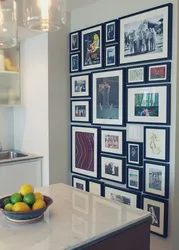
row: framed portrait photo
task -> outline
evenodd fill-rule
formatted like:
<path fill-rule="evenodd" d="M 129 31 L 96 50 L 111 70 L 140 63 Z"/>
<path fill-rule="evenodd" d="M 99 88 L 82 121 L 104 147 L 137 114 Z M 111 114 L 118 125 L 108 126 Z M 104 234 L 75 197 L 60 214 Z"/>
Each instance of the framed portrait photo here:
<path fill-rule="evenodd" d="M 116 45 L 113 45 L 105 47 L 105 65 L 106 69 L 108 67 L 113 67 L 117 66 L 118 55 L 117 50 L 117 46 L 119 45 L 114 44 Z"/>
<path fill-rule="evenodd" d="M 140 206 L 140 193 L 133 191 L 115 187 L 114 186 L 106 185 L 105 186 L 105 197 L 113 201 L 124 204 L 130 206 L 134 208 L 139 208 Z"/>
<path fill-rule="evenodd" d="M 170 164 L 145 161 L 144 164 L 144 192 L 153 195 L 158 196 L 164 198 L 169 198 L 169 165 Z"/>
<path fill-rule="evenodd" d="M 134 14 L 119 18 L 120 44 L 119 57 L 120 55 L 120 65 L 125 64 L 129 64 L 145 62 L 157 60 L 171 59 L 172 55 L 172 8 L 172 4 L 168 4 L 139 12 Z"/>
<path fill-rule="evenodd" d="M 82 46 L 81 55 L 81 63 L 82 61 L 81 67 L 82 71 L 85 70 L 98 69 L 103 67 L 103 58 L 102 51 L 103 53 L 102 46 L 102 25 L 97 25 L 99 26 L 94 26 L 81 31 Z"/>
<path fill-rule="evenodd" d="M 79 75 L 71 76 L 70 79 L 71 87 L 70 85 L 71 98 L 75 98 L 90 97 L 91 94 L 90 89 L 90 74 L 87 74 L 83 75 Z"/>
<path fill-rule="evenodd" d="M 134 67 L 128 68 L 127 75 L 127 84 L 142 84 L 146 82 L 146 66 L 136 66 L 138 67 Z"/>
<path fill-rule="evenodd" d="M 71 145 L 72 149 L 71 150 L 72 155 L 71 157 L 72 161 L 71 166 L 72 164 L 72 173 L 75 173 L 91 177 L 97 178 L 98 176 L 98 164 L 99 166 L 98 159 L 98 128 L 93 127 L 81 126 L 72 126 L 71 129 Z"/>
<path fill-rule="evenodd" d="M 99 181 L 95 180 L 91 180 L 90 178 L 89 183 L 89 192 L 96 195 L 103 196 L 104 196 L 104 182 Z"/>
<path fill-rule="evenodd" d="M 111 180 L 115 182 L 122 183 L 122 184 L 125 183 L 125 170 L 126 162 L 125 158 L 117 158 L 110 156 L 106 156 L 102 155 L 101 158 L 101 177 L 102 179 Z"/>
<path fill-rule="evenodd" d="M 169 62 L 165 63 L 151 65 L 148 65 L 148 70 L 147 68 L 148 74 L 148 81 L 149 83 L 164 82 L 170 82 L 171 80 L 171 63 Z"/>
<path fill-rule="evenodd" d="M 169 162 L 170 156 L 169 151 L 170 153 L 170 130 L 169 128 L 159 127 L 144 127 L 144 158 L 148 160 L 153 160 L 165 162 Z"/>
<path fill-rule="evenodd" d="M 130 166 L 127 166 L 127 188 L 135 190 L 142 191 L 142 170 L 144 169 Z"/>
<path fill-rule="evenodd" d="M 70 33 L 70 52 L 72 52 L 79 51 L 80 49 L 80 31 L 76 31 L 78 32 L 74 32 Z"/>
<path fill-rule="evenodd" d="M 143 164 L 143 143 L 127 142 L 127 163 L 130 164 L 140 166 L 144 165 Z"/>
<path fill-rule="evenodd" d="M 93 124 L 107 125 L 116 126 L 123 126 L 125 121 L 124 120 L 123 111 L 124 107 L 123 102 L 123 90 L 124 86 L 123 79 L 123 70 L 113 70 L 94 73 L 92 75 L 93 94 L 92 95 L 93 119 Z"/>
<path fill-rule="evenodd" d="M 71 103 L 71 122 L 78 122 L 88 123 L 91 121 L 91 117 L 90 102 L 91 104 L 90 100 L 72 100 Z"/>
<path fill-rule="evenodd" d="M 104 23 L 105 37 L 105 42 L 106 44 L 113 43 L 117 42 L 117 36 L 118 26 L 117 28 L 118 24 L 118 20 L 111 20 L 111 21 Z"/>
<path fill-rule="evenodd" d="M 80 54 L 78 53 L 74 53 L 76 54 L 70 54 L 70 73 L 75 73 L 80 71 Z"/>
<path fill-rule="evenodd" d="M 143 195 L 142 197 L 142 201 L 143 209 L 151 213 L 152 222 L 151 223 L 151 232 L 155 234 L 164 238 L 167 238 L 168 234 L 168 201 L 153 197 L 154 196 Z"/>
<path fill-rule="evenodd" d="M 171 88 L 170 84 L 166 84 L 166 85 L 161 84 L 159 85 L 146 86 L 134 87 L 128 87 L 128 123 L 144 123 L 153 124 L 170 125 L 170 117 L 171 97 Z"/>
<path fill-rule="evenodd" d="M 126 151 L 125 149 L 126 141 L 126 131 L 124 130 L 117 130 L 105 129 L 101 129 L 101 152 L 104 153 L 119 155 L 125 155 Z"/>
<path fill-rule="evenodd" d="M 88 185 L 87 180 L 81 177 L 77 176 L 72 176 L 72 186 L 83 191 L 87 191 L 88 187 Z"/>

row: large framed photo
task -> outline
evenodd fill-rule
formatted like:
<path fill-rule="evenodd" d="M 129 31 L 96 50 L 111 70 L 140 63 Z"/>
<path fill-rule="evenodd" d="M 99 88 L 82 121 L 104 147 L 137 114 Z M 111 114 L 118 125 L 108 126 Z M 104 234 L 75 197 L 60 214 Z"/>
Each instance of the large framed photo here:
<path fill-rule="evenodd" d="M 171 92 L 171 88 L 170 84 L 166 85 L 159 85 L 145 86 L 135 87 L 129 87 L 128 90 L 128 123 L 143 123 L 154 124 L 169 125 L 170 123 L 170 116 Z"/>
<path fill-rule="evenodd" d="M 105 23 L 104 24 L 105 39 L 105 43 L 108 44 L 117 42 L 118 26 L 118 20 L 113 20 L 109 21 Z"/>
<path fill-rule="evenodd" d="M 163 163 L 153 162 L 145 161 L 144 164 L 144 192 L 153 195 L 158 196 L 164 198 L 168 198 L 169 196 L 169 164 Z"/>
<path fill-rule="evenodd" d="M 79 75 L 71 76 L 70 80 L 71 86 L 70 85 L 71 98 L 77 98 L 86 97 L 90 97 L 91 94 L 90 89 L 90 74 L 86 74 L 84 75 Z"/>
<path fill-rule="evenodd" d="M 118 54 L 117 50 L 118 46 L 119 45 L 115 44 L 110 46 L 105 47 L 105 66 L 106 68 L 110 67 L 114 67 L 117 66 Z"/>
<path fill-rule="evenodd" d="M 75 173 L 88 176 L 91 177 L 97 178 L 98 176 L 98 164 L 99 166 L 98 159 L 98 128 L 93 127 L 73 126 L 71 128 L 71 133 L 72 139 L 71 137 L 71 142 L 72 150 L 71 148 L 72 158 L 71 156 L 72 162 L 72 173 Z"/>
<path fill-rule="evenodd" d="M 135 190 L 142 191 L 142 174 L 143 170 L 142 168 L 138 168 L 130 166 L 128 166 L 127 169 L 127 188 Z"/>
<path fill-rule="evenodd" d="M 125 204 L 126 205 L 130 206 L 134 208 L 139 208 L 140 206 L 140 193 L 134 191 L 118 188 L 113 186 L 105 185 L 105 197 L 113 201 Z"/>
<path fill-rule="evenodd" d="M 144 127 L 144 158 L 148 160 L 156 160 L 158 161 L 169 162 L 170 154 L 169 155 L 170 149 L 170 130 L 169 128 L 159 127 Z"/>
<path fill-rule="evenodd" d="M 166 200 L 164 200 L 150 196 L 146 195 L 143 195 L 142 200 L 143 209 L 146 211 L 150 211 L 152 220 L 151 225 L 151 232 L 155 234 L 164 238 L 167 238 L 168 234 L 168 201 Z"/>
<path fill-rule="evenodd" d="M 105 129 L 101 129 L 101 151 L 102 153 L 106 153 L 120 155 L 125 155 L 125 151 L 126 137 L 126 131 L 124 130 L 117 130 Z"/>
<path fill-rule="evenodd" d="M 127 145 L 127 163 L 130 164 L 136 165 L 138 166 L 142 166 L 143 162 L 143 145 L 142 143 L 128 142 Z"/>
<path fill-rule="evenodd" d="M 147 68 L 148 74 L 148 81 L 149 83 L 164 82 L 170 82 L 171 80 L 171 63 L 170 62 L 164 63 L 148 65 L 148 70 Z"/>
<path fill-rule="evenodd" d="M 122 126 L 124 125 L 123 108 L 124 110 L 123 97 L 123 90 L 124 86 L 123 79 L 123 70 L 111 70 L 113 71 L 99 72 L 95 73 L 92 75 L 93 87 L 92 104 L 93 102 L 93 124 L 97 124 L 117 126 Z"/>
<path fill-rule="evenodd" d="M 89 123 L 91 121 L 91 117 L 90 102 L 89 100 L 77 100 L 79 101 L 75 100 L 76 101 L 72 100 L 71 103 L 71 122 Z"/>
<path fill-rule="evenodd" d="M 162 6 L 161 6 L 147 10 L 123 17 L 119 19 L 120 41 L 120 53 L 119 51 L 120 59 L 120 64 L 131 64 L 139 62 L 144 62 L 158 60 L 171 59 L 172 55 L 172 4 L 167 4 Z"/>
<path fill-rule="evenodd" d="M 88 189 L 88 184 L 87 180 L 81 177 L 77 176 L 72 176 L 72 186 L 83 191 L 87 191 Z"/>
<path fill-rule="evenodd" d="M 138 66 L 134 67 L 128 68 L 127 77 L 127 84 L 142 84 L 146 82 L 146 68 L 147 70 L 146 66 Z"/>
<path fill-rule="evenodd" d="M 88 70 L 102 68 L 103 64 L 102 51 L 103 53 L 102 46 L 102 25 L 97 25 L 99 26 L 94 26 L 81 31 L 82 46 L 81 53 L 81 60 L 82 64 L 81 67 L 82 71 L 84 70 Z"/>
<path fill-rule="evenodd" d="M 101 196 L 104 196 L 104 182 L 99 181 L 90 179 L 89 182 L 89 189 L 88 191 L 93 194 Z"/>
<path fill-rule="evenodd" d="M 76 54 L 70 54 L 70 73 L 75 73 L 80 71 L 80 54 L 78 53 L 74 53 Z"/>
<path fill-rule="evenodd" d="M 70 33 L 70 52 L 72 52 L 79 51 L 80 49 L 80 33 L 81 32 L 78 31 Z"/>
<path fill-rule="evenodd" d="M 122 184 L 125 183 L 125 170 L 126 163 L 125 158 L 117 158 L 110 156 L 106 156 L 102 155 L 101 158 L 101 177 L 102 179 L 111 180 L 115 182 L 122 183 Z"/>

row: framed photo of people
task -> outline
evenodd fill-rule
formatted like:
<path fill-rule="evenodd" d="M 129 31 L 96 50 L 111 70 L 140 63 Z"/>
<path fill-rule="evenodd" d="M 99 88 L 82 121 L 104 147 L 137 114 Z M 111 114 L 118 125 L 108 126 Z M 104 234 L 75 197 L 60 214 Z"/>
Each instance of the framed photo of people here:
<path fill-rule="evenodd" d="M 148 79 L 147 79 L 149 83 L 164 82 L 168 82 L 168 84 L 171 80 L 171 63 L 169 62 L 165 63 L 164 63 L 148 65 L 147 69 L 148 73 Z"/>
<path fill-rule="evenodd" d="M 71 103 L 71 122 L 78 122 L 89 123 L 91 120 L 91 112 L 90 105 L 91 101 L 89 100 L 72 100 Z"/>
<path fill-rule="evenodd" d="M 76 54 L 70 54 L 70 73 L 75 73 L 80 71 L 80 54 L 78 53 L 74 53 Z"/>
<path fill-rule="evenodd" d="M 103 50 L 102 48 L 103 44 L 102 38 L 103 34 L 102 25 L 97 25 L 99 26 L 95 26 L 82 30 L 81 33 L 81 40 L 82 38 L 81 45 L 81 67 L 82 71 L 85 70 L 98 69 L 103 67 L 103 54 L 102 56 Z"/>
<path fill-rule="evenodd" d="M 120 42 L 120 48 L 119 52 L 120 60 L 120 65 L 125 64 L 129 64 L 138 63 L 157 60 L 171 59 L 172 55 L 172 4 L 167 4 L 161 6 L 146 10 L 133 14 L 119 18 L 119 22 Z"/>
<path fill-rule="evenodd" d="M 117 44 L 113 44 L 115 45 L 107 46 L 105 48 L 105 65 L 106 69 L 108 67 L 113 67 L 117 66 L 118 56 L 118 46 Z"/>
<path fill-rule="evenodd" d="M 87 74 L 83 75 L 79 75 L 71 76 L 70 79 L 71 87 L 70 85 L 71 98 L 81 98 L 90 97 L 91 94 L 90 89 L 90 74 Z"/>
<path fill-rule="evenodd" d="M 108 44 L 118 42 L 118 20 L 112 20 L 110 21 L 109 21 L 105 23 L 104 24 L 105 40 L 105 44 Z"/>
<path fill-rule="evenodd" d="M 88 185 L 87 180 L 81 177 L 77 176 L 72 176 L 72 186 L 83 191 L 87 191 L 88 187 Z"/>
<path fill-rule="evenodd" d="M 81 39 L 80 35 L 80 31 L 78 31 L 70 33 L 70 52 L 75 52 L 80 50 L 80 39 Z"/>
<path fill-rule="evenodd" d="M 146 82 L 146 78 L 147 68 L 146 66 L 136 66 L 134 67 L 128 68 L 127 75 L 127 84 L 144 84 Z"/>
<path fill-rule="evenodd" d="M 127 166 L 127 188 L 132 189 L 138 191 L 142 191 L 142 176 L 143 170 L 144 169 L 130 166 Z"/>
<path fill-rule="evenodd" d="M 123 90 L 124 86 L 123 79 L 123 70 L 119 69 L 121 70 L 113 70 L 109 71 L 97 72 L 92 74 L 92 83 L 93 91 L 92 96 L 93 118 L 92 120 L 93 124 L 98 124 L 116 126 L 123 126 L 125 122 L 124 117 L 124 113 L 123 111 L 124 107 Z"/>

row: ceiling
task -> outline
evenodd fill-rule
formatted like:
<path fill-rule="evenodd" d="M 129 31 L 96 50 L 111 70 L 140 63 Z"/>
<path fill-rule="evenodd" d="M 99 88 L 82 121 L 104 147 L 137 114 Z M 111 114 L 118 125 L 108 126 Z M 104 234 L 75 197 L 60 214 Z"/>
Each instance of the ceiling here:
<path fill-rule="evenodd" d="M 67 2 L 67 11 L 71 12 L 72 11 L 79 8 L 90 5 L 99 1 L 100 0 L 66 0 Z"/>

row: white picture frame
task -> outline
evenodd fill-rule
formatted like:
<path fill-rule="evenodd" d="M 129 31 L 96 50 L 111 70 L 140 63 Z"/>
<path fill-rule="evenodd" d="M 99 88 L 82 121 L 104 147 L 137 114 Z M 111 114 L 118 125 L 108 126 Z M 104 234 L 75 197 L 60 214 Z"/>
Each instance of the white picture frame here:
<path fill-rule="evenodd" d="M 90 97 L 90 74 L 87 74 L 83 75 L 71 76 L 71 89 L 70 87 L 71 93 L 71 98 L 75 98 Z"/>
<path fill-rule="evenodd" d="M 71 103 L 71 122 L 77 122 L 90 123 L 90 117 L 91 119 L 90 110 L 90 101 L 88 100 L 72 100 Z"/>

